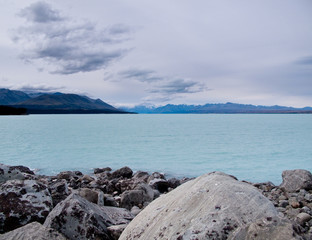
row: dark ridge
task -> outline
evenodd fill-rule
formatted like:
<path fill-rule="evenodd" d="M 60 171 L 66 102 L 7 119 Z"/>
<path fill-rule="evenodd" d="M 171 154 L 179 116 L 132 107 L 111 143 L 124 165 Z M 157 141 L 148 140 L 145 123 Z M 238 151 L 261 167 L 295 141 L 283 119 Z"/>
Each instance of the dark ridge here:
<path fill-rule="evenodd" d="M 27 113 L 27 109 L 23 108 L 17 108 L 6 106 L 0 106 L 0 115 L 26 115 Z"/>

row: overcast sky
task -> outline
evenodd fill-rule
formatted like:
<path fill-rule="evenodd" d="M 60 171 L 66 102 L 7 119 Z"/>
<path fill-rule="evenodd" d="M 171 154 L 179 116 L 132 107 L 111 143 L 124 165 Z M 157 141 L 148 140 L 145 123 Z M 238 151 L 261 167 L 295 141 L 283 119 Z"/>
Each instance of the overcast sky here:
<path fill-rule="evenodd" d="M 9 0 L 0 0 L 0 87 L 30 91 L 55 91 L 81 93 L 107 102 L 116 106 L 125 105 L 148 104 L 163 105 L 169 103 L 201 104 L 220 102 L 230 102 L 261 105 L 312 106 L 312 0 L 306 0 L 172 0 L 89 0 L 55 0 L 51 1 Z"/>

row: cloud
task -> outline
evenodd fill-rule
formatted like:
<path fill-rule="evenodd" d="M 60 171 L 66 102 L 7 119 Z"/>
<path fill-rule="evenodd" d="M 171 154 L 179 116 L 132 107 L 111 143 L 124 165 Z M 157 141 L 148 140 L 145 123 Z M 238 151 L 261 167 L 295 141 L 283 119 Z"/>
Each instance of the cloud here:
<path fill-rule="evenodd" d="M 20 11 L 19 16 L 26 18 L 29 21 L 31 21 L 39 23 L 44 23 L 58 21 L 62 21 L 63 19 L 60 15 L 60 13 L 56 10 L 52 9 L 50 5 L 44 2 L 40 1 L 32 4 L 28 7 L 25 8 Z"/>
<path fill-rule="evenodd" d="M 130 69 L 123 71 L 119 72 L 118 75 L 123 78 L 137 80 L 141 82 L 148 82 L 159 81 L 163 79 L 163 78 L 156 75 L 155 71 L 150 70 L 146 70 L 138 69 L 132 68 L 134 69 Z"/>
<path fill-rule="evenodd" d="M 32 85 L 28 84 L 23 85 L 13 86 L 12 89 L 19 90 L 27 93 L 44 92 L 53 92 L 58 91 L 62 89 L 64 89 L 64 87 L 54 87 L 43 84 L 36 84 Z"/>
<path fill-rule="evenodd" d="M 155 88 L 150 91 L 151 93 L 155 93 L 174 94 L 189 93 L 193 93 L 200 92 L 206 89 L 204 85 L 200 83 L 193 81 L 182 79 L 173 79 L 162 83 Z"/>
<path fill-rule="evenodd" d="M 307 56 L 309 57 L 305 57 L 300 59 L 295 63 L 302 65 L 312 65 L 312 56 Z"/>
<path fill-rule="evenodd" d="M 25 62 L 33 62 L 46 64 L 47 68 L 50 69 L 50 73 L 57 74 L 74 74 L 80 72 L 90 72 L 105 68 L 110 64 L 126 55 L 130 50 L 118 47 L 118 44 L 128 40 L 132 30 L 128 26 L 120 24 L 113 25 L 104 29 L 97 29 L 95 24 L 90 22 L 84 21 L 78 23 L 72 19 L 63 17 L 59 11 L 53 9 L 49 4 L 42 2 L 37 2 L 22 10 L 19 15 L 27 20 L 28 24 L 15 30 L 12 40 L 24 48 L 21 57 Z"/>

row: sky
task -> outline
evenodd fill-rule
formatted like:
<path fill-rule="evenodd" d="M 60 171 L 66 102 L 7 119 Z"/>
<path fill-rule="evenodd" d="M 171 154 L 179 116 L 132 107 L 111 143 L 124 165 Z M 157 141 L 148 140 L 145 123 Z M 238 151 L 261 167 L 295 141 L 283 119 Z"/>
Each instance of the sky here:
<path fill-rule="evenodd" d="M 306 0 L 160 0 L 156 1 L 148 0 L 55 0 L 51 1 L 13 0 L 0 0 L 0 87 L 29 92 L 58 92 L 84 94 L 93 98 L 100 98 L 104 101 L 115 106 L 153 105 L 222 103 L 229 102 L 260 105 L 278 105 L 299 107 L 312 106 L 312 0 Z"/>

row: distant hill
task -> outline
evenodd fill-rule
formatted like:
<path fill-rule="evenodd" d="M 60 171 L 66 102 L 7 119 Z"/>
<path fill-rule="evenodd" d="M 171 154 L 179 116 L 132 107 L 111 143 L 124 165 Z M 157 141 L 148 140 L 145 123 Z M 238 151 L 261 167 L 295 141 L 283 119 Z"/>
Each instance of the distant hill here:
<path fill-rule="evenodd" d="M 1 89 L 0 96 L 1 100 L 0 105 L 4 105 L 19 108 L 23 108 L 27 109 L 27 113 L 39 113 L 43 114 L 54 113 L 126 113 L 125 111 L 117 109 L 99 99 L 94 100 L 88 97 L 75 94 L 68 94 L 60 93 L 46 94 L 40 95 L 36 97 L 31 97 L 25 93 L 20 91 L 13 91 L 6 89 Z"/>
<path fill-rule="evenodd" d="M 232 103 L 228 103 L 223 104 L 223 103 L 214 104 L 196 105 L 184 105 L 186 104 L 177 105 L 169 104 L 164 106 L 158 107 L 148 107 L 140 105 L 132 108 L 122 108 L 126 111 L 130 111 L 140 113 L 163 114 L 167 114 L 174 113 L 178 114 L 193 113 L 201 114 L 202 113 L 312 113 L 312 107 L 301 108 L 297 108 L 280 106 L 274 105 L 276 106 L 263 106 L 249 105 Z"/>
<path fill-rule="evenodd" d="M 2 88 L 1 90 L 0 88 L 0 105 L 10 105 L 18 103 L 26 100 L 30 98 L 27 94 L 21 91 L 16 91 Z"/>

